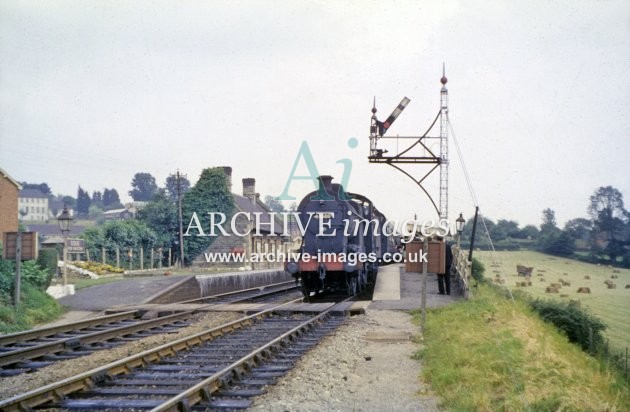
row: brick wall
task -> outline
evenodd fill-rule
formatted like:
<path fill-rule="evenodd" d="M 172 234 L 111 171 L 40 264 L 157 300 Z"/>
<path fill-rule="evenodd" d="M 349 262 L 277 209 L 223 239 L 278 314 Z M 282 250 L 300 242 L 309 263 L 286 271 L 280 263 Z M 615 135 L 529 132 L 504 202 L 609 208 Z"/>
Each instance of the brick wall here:
<path fill-rule="evenodd" d="M 0 240 L 3 238 L 2 233 L 7 232 L 13 232 L 17 231 L 18 225 L 18 188 L 7 178 L 0 173 Z"/>

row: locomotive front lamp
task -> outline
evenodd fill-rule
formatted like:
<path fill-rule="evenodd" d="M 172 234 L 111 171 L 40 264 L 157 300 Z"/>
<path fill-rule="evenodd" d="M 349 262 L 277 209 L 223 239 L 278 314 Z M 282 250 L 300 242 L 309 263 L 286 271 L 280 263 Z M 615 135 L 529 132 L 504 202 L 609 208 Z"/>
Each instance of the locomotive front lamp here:
<path fill-rule="evenodd" d="M 460 244 L 461 235 L 463 231 L 465 223 L 465 218 L 464 220 L 463 216 L 461 212 L 459 216 L 456 220 L 456 230 L 458 234 L 457 247 L 458 245 L 459 248 Z"/>

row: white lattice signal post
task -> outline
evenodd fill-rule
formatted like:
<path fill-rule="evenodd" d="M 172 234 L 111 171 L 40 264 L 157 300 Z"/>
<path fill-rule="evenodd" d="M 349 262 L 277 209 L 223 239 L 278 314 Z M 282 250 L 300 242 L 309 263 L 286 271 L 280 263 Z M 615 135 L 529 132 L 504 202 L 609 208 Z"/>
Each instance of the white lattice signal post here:
<path fill-rule="evenodd" d="M 447 80 L 443 66 L 440 110 L 426 132 L 421 136 L 385 136 L 386 131 L 411 100 L 405 97 L 384 123 L 378 120 L 376 115 L 377 111 L 375 101 L 372 110 L 370 133 L 370 154 L 368 158 L 370 163 L 385 163 L 397 169 L 413 180 L 428 197 L 435 209 L 440 219 L 448 219 L 448 91 L 446 87 Z M 429 191 L 425 188 L 426 180 L 439 165 L 440 170 L 439 183 L 439 207 L 435 202 Z M 440 119 L 440 136 L 429 136 L 429 133 Z M 430 140 L 439 139 L 439 153 L 435 153 L 431 148 Z M 428 172 L 424 169 L 412 170 L 414 165 L 433 165 Z M 390 150 L 384 145 L 395 140 L 397 144 L 389 146 Z M 398 152 L 394 155 L 388 155 L 393 148 Z M 402 150 L 398 149 L 402 146 Z"/>

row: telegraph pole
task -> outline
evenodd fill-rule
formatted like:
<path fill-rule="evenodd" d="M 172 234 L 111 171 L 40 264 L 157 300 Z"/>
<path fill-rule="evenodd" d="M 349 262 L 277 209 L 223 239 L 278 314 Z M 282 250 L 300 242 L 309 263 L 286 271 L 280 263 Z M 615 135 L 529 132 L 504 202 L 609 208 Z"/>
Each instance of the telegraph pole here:
<path fill-rule="evenodd" d="M 182 269 L 184 262 L 184 255 L 183 232 L 182 209 L 181 183 L 181 179 L 179 170 L 177 170 L 177 195 L 178 205 L 179 227 L 179 234 L 180 256 L 180 263 L 179 265 Z"/>

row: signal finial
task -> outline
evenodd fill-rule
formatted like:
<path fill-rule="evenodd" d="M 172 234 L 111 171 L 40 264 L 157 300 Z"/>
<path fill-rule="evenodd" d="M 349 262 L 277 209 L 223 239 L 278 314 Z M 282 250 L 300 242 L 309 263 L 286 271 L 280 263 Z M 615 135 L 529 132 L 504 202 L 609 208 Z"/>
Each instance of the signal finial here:
<path fill-rule="evenodd" d="M 377 111 L 376 107 L 375 106 L 375 95 L 374 97 L 373 106 L 372 110 L 371 110 L 374 115 Z"/>
<path fill-rule="evenodd" d="M 446 84 L 448 80 L 445 75 L 445 63 L 443 63 L 443 75 L 441 79 L 442 80 L 440 80 L 443 85 L 447 85 Z"/>

